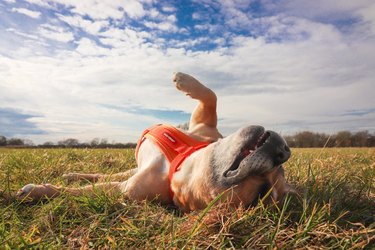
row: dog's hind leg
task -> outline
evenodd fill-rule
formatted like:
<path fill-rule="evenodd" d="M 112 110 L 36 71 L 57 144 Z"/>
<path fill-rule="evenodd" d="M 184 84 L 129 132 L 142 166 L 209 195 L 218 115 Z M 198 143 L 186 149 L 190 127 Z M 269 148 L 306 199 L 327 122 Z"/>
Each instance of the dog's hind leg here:
<path fill-rule="evenodd" d="M 112 174 L 92 174 L 76 173 L 72 173 L 64 174 L 62 177 L 69 183 L 77 181 L 85 180 L 89 182 L 93 182 L 116 181 L 122 181 L 126 180 L 137 172 L 137 168 L 135 168 L 120 173 Z"/>
<path fill-rule="evenodd" d="M 222 137 L 217 128 L 217 98 L 215 93 L 210 89 L 205 86 L 196 79 L 189 75 L 184 73 L 178 72 L 173 75 L 173 81 L 178 89 L 185 93 L 193 99 L 197 99 L 199 102 L 192 114 L 189 125 L 189 131 L 193 134 L 202 136 L 210 138 L 213 142 Z"/>

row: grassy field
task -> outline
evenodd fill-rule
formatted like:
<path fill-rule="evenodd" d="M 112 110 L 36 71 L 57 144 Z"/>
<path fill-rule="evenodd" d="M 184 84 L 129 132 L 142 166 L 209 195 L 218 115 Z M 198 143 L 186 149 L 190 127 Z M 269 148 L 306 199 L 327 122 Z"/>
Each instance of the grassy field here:
<path fill-rule="evenodd" d="M 100 194 L 93 198 L 63 196 L 53 200 L 40 202 L 33 204 L 23 204 L 17 201 L 0 200 L 0 249 L 34 248 L 73 249 L 77 248 L 164 249 L 221 248 L 276 249 L 373 249 L 375 244 L 375 180 L 375 149 L 362 148 L 358 149 L 292 149 L 292 157 L 285 166 L 287 179 L 300 192 L 300 197 L 288 197 L 280 208 L 259 206 L 248 209 L 232 209 L 213 206 L 205 210 L 183 215 L 174 209 L 147 202 L 139 203 L 123 200 L 119 197 L 110 197 Z M 116 173 L 136 166 L 132 150 L 60 149 L 0 149 L 0 189 L 14 191 L 28 183 L 47 183 L 66 185 L 61 177 L 64 172 L 93 172 Z"/>

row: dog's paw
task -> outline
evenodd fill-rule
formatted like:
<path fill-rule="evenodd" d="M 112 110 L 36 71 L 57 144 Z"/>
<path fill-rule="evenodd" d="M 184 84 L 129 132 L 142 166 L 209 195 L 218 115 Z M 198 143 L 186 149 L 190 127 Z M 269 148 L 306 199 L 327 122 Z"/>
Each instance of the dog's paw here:
<path fill-rule="evenodd" d="M 36 184 L 27 184 L 17 192 L 16 197 L 19 200 L 28 202 L 30 201 L 34 201 L 39 200 L 45 198 L 53 198 L 59 195 L 60 193 L 59 189 L 56 187 L 50 184 L 34 185 Z"/>
<path fill-rule="evenodd" d="M 27 184 L 19 190 L 16 194 L 16 198 L 23 201 L 30 201 L 34 200 L 35 197 L 34 190 L 36 187 L 36 185 L 34 184 Z"/>
<path fill-rule="evenodd" d="M 191 76 L 187 74 L 180 72 L 176 72 L 178 73 L 174 73 L 172 79 L 177 89 L 181 91 L 187 93 L 185 94 L 193 98 L 199 98 L 205 90 L 206 89 L 198 80 Z"/>

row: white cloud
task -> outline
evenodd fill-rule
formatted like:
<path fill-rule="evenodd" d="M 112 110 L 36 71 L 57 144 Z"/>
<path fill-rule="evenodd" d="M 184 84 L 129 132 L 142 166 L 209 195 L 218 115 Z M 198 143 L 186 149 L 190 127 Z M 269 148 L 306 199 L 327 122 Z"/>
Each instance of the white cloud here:
<path fill-rule="evenodd" d="M 127 50 L 131 50 L 135 48 L 140 48 L 145 43 L 145 39 L 152 38 L 150 34 L 146 32 L 138 32 L 132 29 L 128 28 L 123 29 L 115 28 L 110 28 L 105 31 L 100 33 L 100 42 L 106 45 L 113 46 L 111 47 L 117 48 L 117 51 L 127 51 L 131 53 L 132 52 Z"/>
<path fill-rule="evenodd" d="M 221 44 L 222 42 L 222 40 L 218 39 L 217 40 L 213 40 L 207 37 L 200 37 L 202 38 L 191 39 L 187 39 L 182 41 L 180 40 L 172 40 L 174 39 L 169 40 L 169 44 L 173 47 L 180 48 L 194 47 L 201 44 L 210 43 L 214 43 Z"/>
<path fill-rule="evenodd" d="M 93 41 L 87 38 L 83 38 L 77 42 L 78 44 L 77 48 L 76 49 L 77 52 L 84 56 L 97 56 L 108 55 L 110 52 L 110 50 L 99 46 Z"/>
<path fill-rule="evenodd" d="M 9 28 L 5 30 L 8 32 L 11 32 L 15 34 L 26 38 L 35 40 L 39 40 L 39 37 L 35 35 L 30 34 L 22 32 L 13 28 Z"/>
<path fill-rule="evenodd" d="M 151 29 L 156 29 L 169 32 L 174 32 L 178 31 L 178 27 L 173 23 L 168 21 L 164 22 L 157 22 L 145 21 L 144 24 L 147 27 Z"/>
<path fill-rule="evenodd" d="M 251 18 L 248 13 L 245 12 L 236 6 L 226 6 L 224 5 L 222 10 L 225 16 L 226 20 L 225 24 L 230 26 L 231 27 L 235 28 L 239 27 L 243 27 L 249 25 Z"/>
<path fill-rule="evenodd" d="M 164 14 L 154 8 L 151 8 L 148 12 L 148 13 L 147 17 L 153 20 L 151 21 L 152 20 L 142 22 L 144 26 L 149 27 L 147 28 L 159 30 L 167 32 L 176 32 L 180 29 L 176 26 L 177 19 L 176 15 L 168 13 L 169 14 Z"/>
<path fill-rule="evenodd" d="M 49 4 L 48 0 L 25 0 L 26 2 L 40 6 L 45 7 L 49 7 L 47 8 L 53 7 Z"/>
<path fill-rule="evenodd" d="M 147 16 L 154 19 L 159 18 L 163 15 L 157 10 L 159 9 L 153 8 L 149 10 L 147 14 Z"/>
<path fill-rule="evenodd" d="M 372 0 L 350 1 L 340 1 L 340 3 L 334 0 L 318 0 L 314 1 L 304 0 L 289 0 L 281 2 L 270 1 L 264 6 L 268 9 L 274 11 L 281 11 L 291 15 L 308 18 L 321 18 L 321 17 L 333 19 L 347 18 L 360 9 L 366 8 L 374 2 Z"/>
<path fill-rule="evenodd" d="M 96 137 L 104 137 L 121 141 L 136 141 L 138 135 L 144 127 L 159 121 L 155 119 L 126 113 L 127 105 L 159 109 L 171 108 L 191 112 L 196 103 L 178 92 L 174 88 L 170 79 L 172 71 L 181 70 L 193 74 L 217 92 L 219 99 L 220 128 L 227 134 L 240 126 L 247 124 L 261 124 L 269 128 L 285 133 L 303 129 L 331 132 L 341 128 L 348 128 L 359 122 L 342 116 L 345 110 L 366 108 L 370 104 L 374 74 L 370 71 L 374 65 L 375 54 L 366 50 L 371 44 L 365 44 L 359 49 L 346 44 L 334 34 L 330 37 L 324 38 L 332 42 L 326 45 L 319 39 L 281 44 L 266 43 L 263 39 L 243 38 L 238 40 L 235 47 L 224 51 L 200 52 L 187 52 L 183 49 L 169 49 L 166 54 L 157 49 L 136 47 L 124 53 L 117 53 L 122 47 L 114 48 L 110 51 L 100 47 L 92 41 L 85 38 L 81 39 L 76 50 L 85 57 L 69 53 L 61 54 L 59 59 L 33 57 L 21 63 L 16 60 L 3 60 L 1 64 L 9 68 L 0 74 L 1 87 L 5 95 L 20 99 L 17 103 L 18 108 L 43 115 L 32 119 L 37 125 L 52 134 L 44 138 L 55 141 L 70 137 L 78 138 L 83 141 Z M 122 30 L 113 30 L 105 35 L 126 40 Z M 99 104 L 110 104 L 124 107 L 124 113 L 99 106 Z M 11 100 L 1 99 L 0 106 L 7 107 L 15 104 Z M 365 59 L 366 65 L 360 66 L 353 62 Z M 86 57 L 101 54 L 106 56 L 98 57 Z M 38 135 L 31 138 L 37 142 Z M 293 127 L 293 120 L 298 126 Z M 288 91 L 277 91 L 283 88 Z M 324 120 L 328 124 L 320 124 Z"/>
<path fill-rule="evenodd" d="M 70 16 L 66 16 L 59 14 L 58 15 L 59 19 L 63 21 L 73 27 L 75 27 L 82 28 L 84 31 L 94 35 L 98 35 L 99 31 L 109 26 L 109 22 L 106 20 L 98 20 L 92 21 L 85 19 L 78 15 Z"/>
<path fill-rule="evenodd" d="M 142 5 L 139 1 L 133 0 L 128 0 L 121 6 L 125 9 L 124 10 L 130 18 L 139 18 L 144 16 L 145 14 L 145 12 Z"/>
<path fill-rule="evenodd" d="M 138 1 L 134 0 L 104 0 L 100 1 L 84 0 L 77 1 L 73 0 L 53 0 L 59 3 L 71 8 L 71 12 L 83 15 L 87 15 L 94 19 L 104 19 L 111 18 L 118 19 L 123 18 L 125 14 L 131 18 L 139 18 L 145 16 L 145 11 L 142 4 Z"/>
<path fill-rule="evenodd" d="M 166 19 L 168 19 L 166 20 L 172 23 L 176 23 L 177 19 L 175 15 L 168 15 Z"/>
<path fill-rule="evenodd" d="M 175 7 L 171 6 L 166 6 L 162 7 L 162 10 L 165 12 L 176 12 L 177 10 Z"/>
<path fill-rule="evenodd" d="M 41 12 L 37 11 L 32 11 L 28 9 L 24 8 L 12 8 L 12 12 L 14 12 L 18 13 L 23 14 L 32 18 L 35 18 L 36 19 L 40 17 L 41 16 Z"/>
<path fill-rule="evenodd" d="M 198 13 L 193 13 L 192 16 L 192 18 L 196 20 L 200 20 L 202 18 L 200 14 Z"/>
<path fill-rule="evenodd" d="M 31 137 L 35 142 L 55 141 L 70 137 L 86 140 L 99 136 L 120 141 L 136 141 L 142 129 L 153 123 L 164 122 L 152 117 L 134 114 L 125 111 L 133 106 L 152 109 L 170 109 L 191 112 L 196 103 L 175 90 L 170 78 L 173 71 L 184 71 L 195 76 L 217 92 L 219 104 L 220 127 L 225 135 L 245 124 L 261 124 L 278 131 L 289 132 L 305 129 L 329 132 L 342 129 L 364 128 L 374 131 L 374 115 L 359 117 L 343 116 L 349 110 L 366 110 L 373 107 L 373 83 L 375 75 L 374 29 L 373 4 L 364 6 L 355 3 L 337 7 L 341 11 L 362 18 L 350 30 L 343 32 L 333 24 L 321 22 L 304 14 L 300 15 L 288 14 L 298 11 L 285 8 L 279 13 L 257 19 L 240 9 L 248 7 L 249 1 L 227 1 L 213 4 L 222 4 L 223 17 L 234 19 L 229 30 L 220 24 L 196 24 L 197 29 L 215 33 L 216 37 L 207 36 L 167 38 L 174 32 L 181 32 L 174 8 L 160 10 L 150 7 L 153 2 L 117 1 L 91 1 L 55 0 L 70 8 L 71 13 L 56 13 L 58 20 L 49 15 L 48 24 L 32 26 L 36 29 L 6 28 L 5 36 L 13 34 L 9 41 L 20 35 L 22 42 L 12 50 L 12 56 L 0 56 L 0 106 L 15 108 L 24 112 L 40 115 L 31 119 L 41 129 L 46 131 L 47 135 Z M 217 43 L 216 49 L 201 52 L 194 46 Z M 231 31 L 247 25 L 253 37 Z M 140 18 L 148 16 L 134 28 L 130 25 L 129 18 Z M 40 0 L 28 0 L 34 4 L 41 5 L 48 2 Z M 124 108 L 123 112 L 109 107 L 111 105 Z M 150 28 L 147 32 L 141 29 L 142 24 Z M 334 6 L 330 4 L 331 8 L 327 13 L 334 13 Z M 67 42 L 72 47 L 63 47 Z M 24 42 L 25 38 L 32 42 Z"/>
<path fill-rule="evenodd" d="M 43 37 L 60 42 L 69 42 L 74 40 L 74 36 L 72 32 L 68 31 L 61 27 L 47 24 L 46 24 L 39 26 L 38 33 Z"/>
<path fill-rule="evenodd" d="M 365 31 L 367 34 L 367 36 L 375 36 L 375 3 L 371 3 L 373 4 L 364 7 L 358 10 L 357 13 L 362 17 L 363 21 L 364 24 L 367 29 Z"/>

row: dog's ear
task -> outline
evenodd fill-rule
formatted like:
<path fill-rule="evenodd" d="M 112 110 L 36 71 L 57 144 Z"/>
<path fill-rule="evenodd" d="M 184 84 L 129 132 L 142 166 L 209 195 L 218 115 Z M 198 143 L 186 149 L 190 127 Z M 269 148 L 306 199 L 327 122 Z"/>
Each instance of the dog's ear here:
<path fill-rule="evenodd" d="M 299 196 L 299 194 L 297 190 L 287 183 L 285 179 L 285 175 L 283 166 L 280 166 L 278 169 L 277 173 L 278 178 L 282 177 L 283 188 L 283 192 L 284 196 L 287 195 L 294 195 Z"/>
<path fill-rule="evenodd" d="M 291 186 L 288 184 L 285 185 L 285 189 L 284 191 L 285 195 L 297 195 L 298 197 L 299 193 L 299 192 Z"/>
<path fill-rule="evenodd" d="M 272 187 L 272 191 L 270 195 L 273 201 L 281 201 L 288 195 L 293 195 L 299 196 L 298 191 L 291 186 L 287 183 L 284 174 L 284 170 L 282 166 L 281 165 L 278 169 L 272 172 L 267 175 L 266 176 L 268 182 L 271 186 Z"/>

